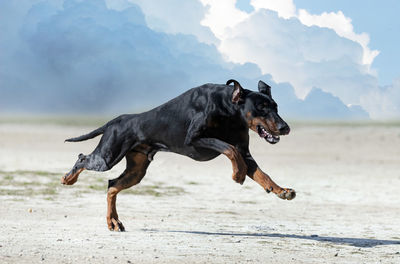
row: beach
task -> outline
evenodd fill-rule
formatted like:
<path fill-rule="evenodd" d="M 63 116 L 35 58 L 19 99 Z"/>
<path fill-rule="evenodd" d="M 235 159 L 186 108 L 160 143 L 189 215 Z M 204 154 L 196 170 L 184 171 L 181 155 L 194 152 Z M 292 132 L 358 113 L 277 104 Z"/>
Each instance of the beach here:
<path fill-rule="evenodd" d="M 400 263 L 400 125 L 388 123 L 293 123 L 289 136 L 283 136 L 278 144 L 271 145 L 250 131 L 250 151 L 260 167 L 280 186 L 295 189 L 297 193 L 295 200 L 287 201 L 266 192 L 248 177 L 242 186 L 231 180 L 231 163 L 224 155 L 207 162 L 198 162 L 173 153 L 160 152 L 156 154 L 141 184 L 119 193 L 117 201 L 118 214 L 127 232 L 111 232 L 106 227 L 106 195 L 108 179 L 116 178 L 126 168 L 124 160 L 108 172 L 83 171 L 75 185 L 65 186 L 60 184 L 61 177 L 71 169 L 80 153 L 89 154 L 96 146 L 100 137 L 80 143 L 64 143 L 65 139 L 90 132 L 95 126 L 82 124 L 76 125 L 45 122 L 13 122 L 3 121 L 0 125 L 0 263 Z"/>

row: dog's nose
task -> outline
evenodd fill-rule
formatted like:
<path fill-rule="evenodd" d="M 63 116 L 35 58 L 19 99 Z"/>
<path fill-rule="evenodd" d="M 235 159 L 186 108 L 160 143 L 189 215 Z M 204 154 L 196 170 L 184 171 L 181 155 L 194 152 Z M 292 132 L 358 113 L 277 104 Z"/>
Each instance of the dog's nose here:
<path fill-rule="evenodd" d="M 288 135 L 290 132 L 290 128 L 287 124 L 283 124 L 283 125 L 279 127 L 279 131 L 280 135 Z"/>

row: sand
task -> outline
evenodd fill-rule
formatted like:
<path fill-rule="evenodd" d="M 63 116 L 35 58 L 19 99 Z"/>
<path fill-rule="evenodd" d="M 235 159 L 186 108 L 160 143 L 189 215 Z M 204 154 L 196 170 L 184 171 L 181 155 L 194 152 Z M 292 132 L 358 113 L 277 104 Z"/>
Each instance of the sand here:
<path fill-rule="evenodd" d="M 63 143 L 63 139 L 89 132 L 94 126 L 67 126 L 51 124 L 22 124 L 2 122 L 0 129 L 0 263 L 302 263 L 400 263 L 400 126 L 383 124 L 343 125 L 294 124 L 290 135 L 281 138 L 281 143 L 272 146 L 251 132 L 251 151 L 261 168 L 283 187 L 295 188 L 298 197 L 291 201 L 285 201 L 267 193 L 248 177 L 242 186 L 231 180 L 231 166 L 229 160 L 222 156 L 208 162 L 197 162 L 185 157 L 170 153 L 158 153 L 141 184 L 119 194 L 117 202 L 118 213 L 128 232 L 109 232 L 106 223 L 106 180 L 117 177 L 124 170 L 124 161 L 108 172 L 83 172 L 75 186 L 59 185 L 60 177 L 69 170 L 76 160 L 79 153 L 90 153 L 97 143 L 98 139 L 80 143 Z"/>

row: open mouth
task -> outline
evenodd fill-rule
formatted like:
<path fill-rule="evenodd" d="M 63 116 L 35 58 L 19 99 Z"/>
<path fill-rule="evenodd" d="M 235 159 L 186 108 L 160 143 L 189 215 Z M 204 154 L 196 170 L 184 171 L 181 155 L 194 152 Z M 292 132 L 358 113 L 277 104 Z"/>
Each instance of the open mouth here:
<path fill-rule="evenodd" d="M 281 137 L 273 135 L 270 133 L 269 133 L 267 129 L 260 125 L 257 125 L 257 131 L 260 137 L 264 138 L 266 141 L 272 144 L 278 143 Z"/>

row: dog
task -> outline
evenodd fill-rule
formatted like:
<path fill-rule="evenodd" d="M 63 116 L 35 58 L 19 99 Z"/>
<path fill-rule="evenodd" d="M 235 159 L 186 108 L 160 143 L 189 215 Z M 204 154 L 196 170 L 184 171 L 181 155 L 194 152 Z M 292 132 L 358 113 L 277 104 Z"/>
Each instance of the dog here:
<path fill-rule="evenodd" d="M 247 175 L 259 184 L 268 192 L 274 193 L 281 199 L 292 200 L 297 195 L 293 189 L 279 187 L 266 173 L 261 170 L 249 152 L 249 129 L 253 130 L 270 144 L 278 143 L 281 135 L 287 135 L 290 131 L 288 124 L 279 116 L 276 102 L 271 97 L 271 87 L 262 81 L 258 82 L 258 92 L 251 91 L 243 88 L 237 80 L 228 80 L 226 84 L 207 84 L 191 89 L 162 105 L 141 114 L 128 114 L 122 115 L 110 121 L 103 126 L 85 135 L 65 140 L 69 142 L 77 142 L 87 140 L 102 134 L 99 144 L 91 154 L 87 155 L 80 154 L 77 161 L 70 172 L 61 179 L 62 184 L 71 185 L 77 181 L 79 175 L 84 169 L 98 171 L 108 171 L 125 157 L 126 161 L 126 170 L 117 178 L 109 180 L 107 196 L 107 226 L 112 231 L 126 231 L 118 217 L 116 206 L 116 196 L 122 190 L 137 184 L 142 180 L 153 157 L 159 151 L 168 151 L 187 156 L 197 161 L 208 161 L 222 154 L 231 160 L 233 172 L 232 179 L 238 183 L 243 184 Z"/>

